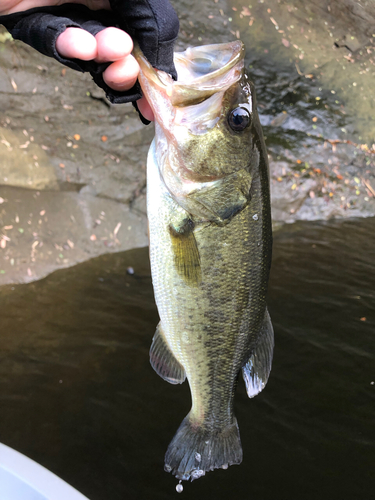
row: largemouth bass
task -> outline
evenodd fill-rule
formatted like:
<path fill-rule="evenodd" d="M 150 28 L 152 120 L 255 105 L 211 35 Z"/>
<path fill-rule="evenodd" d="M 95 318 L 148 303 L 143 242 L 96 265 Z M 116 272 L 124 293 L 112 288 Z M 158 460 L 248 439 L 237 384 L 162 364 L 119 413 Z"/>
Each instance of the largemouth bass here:
<path fill-rule="evenodd" d="M 242 371 L 249 397 L 253 397 L 264 388 L 270 372 L 273 352 L 273 331 L 266 304 L 272 242 L 268 163 L 266 149 L 256 108 L 254 88 L 244 68 L 244 46 L 239 42 L 190 48 L 174 56 L 179 79 L 175 81 L 168 75 L 151 67 L 137 48 L 135 54 L 141 68 L 139 79 L 143 90 L 154 112 L 156 135 L 149 152 L 147 172 L 148 190 L 147 197 L 152 278 L 160 320 L 150 350 L 151 365 L 161 377 L 172 384 L 182 383 L 187 377 L 191 390 L 192 408 L 177 431 L 165 454 L 165 470 L 182 480 L 195 479 L 216 468 L 223 468 L 242 462 L 242 450 L 237 422 L 233 412 L 233 401 L 238 374 Z"/>

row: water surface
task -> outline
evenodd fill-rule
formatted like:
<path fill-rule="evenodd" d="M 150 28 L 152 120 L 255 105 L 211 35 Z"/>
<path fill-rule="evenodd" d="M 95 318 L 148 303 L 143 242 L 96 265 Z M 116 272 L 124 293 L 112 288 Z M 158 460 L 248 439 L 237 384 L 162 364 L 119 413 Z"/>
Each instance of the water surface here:
<path fill-rule="evenodd" d="M 154 373 L 148 362 L 148 351 L 158 318 L 153 298 L 147 248 L 103 256 L 72 268 L 58 271 L 39 282 L 0 289 L 1 336 L 0 341 L 0 441 L 20 451 L 53 471 L 93 500 L 146 499 L 176 498 L 176 479 L 163 471 L 163 457 L 169 442 L 190 406 L 188 385 L 170 386 Z M 373 422 L 375 395 L 374 346 L 375 218 L 342 222 L 303 223 L 287 226 L 275 234 L 274 256 L 269 296 L 269 307 L 275 330 L 276 344 L 273 368 L 267 388 L 253 400 L 248 399 L 241 379 L 235 399 L 235 410 L 239 423 L 244 453 L 243 465 L 208 473 L 203 479 L 184 485 L 183 499 L 215 499 L 296 500 L 368 499 L 374 490 L 375 432 Z M 126 272 L 130 266 L 136 271 L 132 276 Z"/>

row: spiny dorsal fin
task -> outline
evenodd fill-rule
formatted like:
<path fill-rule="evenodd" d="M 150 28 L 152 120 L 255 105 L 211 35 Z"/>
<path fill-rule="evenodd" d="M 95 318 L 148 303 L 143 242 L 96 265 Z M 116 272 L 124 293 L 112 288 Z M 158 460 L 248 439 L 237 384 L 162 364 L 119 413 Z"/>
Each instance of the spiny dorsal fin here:
<path fill-rule="evenodd" d="M 272 324 L 267 308 L 261 330 L 261 336 L 255 350 L 242 370 L 243 377 L 246 385 L 247 393 L 250 399 L 263 390 L 268 380 L 271 369 L 274 344 L 274 337 Z"/>
<path fill-rule="evenodd" d="M 186 219 L 183 224 L 177 227 L 170 225 L 169 230 L 171 237 L 175 267 L 180 276 L 190 285 L 198 285 L 201 280 L 201 275 L 200 258 L 194 233 L 194 224 L 190 219 Z"/>
<path fill-rule="evenodd" d="M 179 384 L 183 383 L 186 377 L 185 371 L 181 364 L 177 360 L 166 343 L 160 322 L 154 335 L 150 351 L 150 363 L 153 368 L 160 377 L 172 384 Z"/>

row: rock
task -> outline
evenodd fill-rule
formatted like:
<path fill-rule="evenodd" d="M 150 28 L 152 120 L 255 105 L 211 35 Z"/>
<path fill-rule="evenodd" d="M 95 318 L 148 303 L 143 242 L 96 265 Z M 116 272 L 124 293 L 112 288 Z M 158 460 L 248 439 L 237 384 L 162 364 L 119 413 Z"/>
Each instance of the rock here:
<path fill-rule="evenodd" d="M 43 277 L 56 269 L 67 267 L 102 254 L 121 251 L 148 245 L 146 216 L 135 212 L 127 205 L 111 200 L 73 192 L 34 191 L 10 187 L 1 187 L 1 195 L 3 201 L 0 205 L 0 284 L 29 282 Z"/>
<path fill-rule="evenodd" d="M 348 34 L 344 35 L 342 39 L 334 43 L 338 47 L 345 47 L 353 53 L 365 46 L 368 40 L 367 37 L 362 36 L 360 41 L 356 36 L 352 36 Z"/>
<path fill-rule="evenodd" d="M 60 267 L 70 266 L 96 255 L 147 244 L 145 206 L 146 164 L 147 151 L 154 132 L 152 126 L 144 127 L 131 105 L 110 105 L 89 75 L 74 72 L 19 42 L 3 37 L 0 42 L 0 142 L 0 246 L 0 277 L 3 283 L 28 281 L 39 278 Z M 332 217 L 366 216 L 375 214 L 373 86 L 375 5 L 373 1 L 341 0 L 269 0 L 239 9 L 223 0 L 203 4 L 197 0 L 175 0 L 175 5 L 181 21 L 181 32 L 175 49 L 183 50 L 189 45 L 224 42 L 240 38 L 247 46 L 246 61 L 256 88 L 261 120 L 269 154 L 274 222 L 278 224 L 304 219 L 326 219 Z M 346 47 L 338 50 L 333 48 L 335 43 Z"/>
<path fill-rule="evenodd" d="M 38 144 L 30 141 L 34 139 L 28 132 L 26 135 L 19 131 L 6 128 L 0 127 L 0 183 L 3 185 L 33 189 L 41 189 L 58 190 L 59 186 L 56 172 L 45 151 Z"/>

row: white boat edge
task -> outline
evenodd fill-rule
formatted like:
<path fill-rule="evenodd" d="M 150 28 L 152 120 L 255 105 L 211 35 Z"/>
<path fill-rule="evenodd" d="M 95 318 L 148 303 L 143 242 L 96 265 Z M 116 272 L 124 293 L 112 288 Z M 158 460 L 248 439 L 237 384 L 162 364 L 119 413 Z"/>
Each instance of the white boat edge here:
<path fill-rule="evenodd" d="M 22 454 L 0 442 L 0 468 L 1 468 L 13 475 L 49 500 L 90 500 L 79 492 L 63 480 L 44 467 Z"/>

